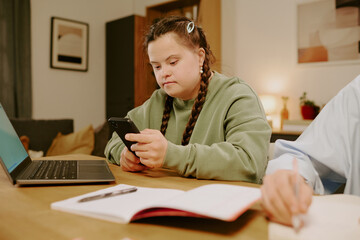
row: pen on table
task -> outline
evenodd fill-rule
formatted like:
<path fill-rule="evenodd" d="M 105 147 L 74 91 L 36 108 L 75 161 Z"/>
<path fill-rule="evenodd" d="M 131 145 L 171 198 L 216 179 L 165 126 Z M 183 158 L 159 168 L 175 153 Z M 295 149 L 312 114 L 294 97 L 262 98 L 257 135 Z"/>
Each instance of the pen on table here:
<path fill-rule="evenodd" d="M 101 199 L 114 196 L 130 193 L 137 191 L 137 189 L 136 187 L 133 187 L 129 188 L 118 190 L 111 192 L 104 193 L 87 197 L 83 198 L 77 201 L 80 202 L 87 202 L 89 201 Z"/>
<path fill-rule="evenodd" d="M 299 202 L 300 178 L 299 176 L 297 159 L 295 157 L 293 160 L 293 171 L 294 171 L 296 175 L 296 179 L 294 187 L 295 194 L 298 204 Z M 299 232 L 301 225 L 301 221 L 300 214 L 298 214 L 292 216 L 292 224 L 294 228 L 295 232 Z"/>

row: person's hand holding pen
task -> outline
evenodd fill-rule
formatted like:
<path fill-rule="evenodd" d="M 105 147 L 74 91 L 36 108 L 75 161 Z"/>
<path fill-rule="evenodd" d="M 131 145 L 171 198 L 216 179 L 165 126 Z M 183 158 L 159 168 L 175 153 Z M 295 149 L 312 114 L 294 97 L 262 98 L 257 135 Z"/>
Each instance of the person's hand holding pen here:
<path fill-rule="evenodd" d="M 313 190 L 298 173 L 296 160 L 295 158 L 293 164 L 295 169 L 291 170 L 279 170 L 272 174 L 265 176 L 261 189 L 262 195 L 262 205 L 265 212 L 270 220 L 296 228 L 297 232 L 303 223 L 301 218 L 298 218 L 298 216 L 307 212 L 312 200 Z"/>

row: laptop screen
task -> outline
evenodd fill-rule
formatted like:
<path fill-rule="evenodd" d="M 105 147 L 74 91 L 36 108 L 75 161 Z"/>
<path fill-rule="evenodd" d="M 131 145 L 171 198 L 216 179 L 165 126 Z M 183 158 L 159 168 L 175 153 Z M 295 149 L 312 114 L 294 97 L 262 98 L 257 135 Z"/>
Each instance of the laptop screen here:
<path fill-rule="evenodd" d="M 3 162 L 9 173 L 10 173 L 21 163 L 28 157 L 28 155 L 12 125 L 5 112 L 1 104 L 0 105 L 0 156 Z"/>

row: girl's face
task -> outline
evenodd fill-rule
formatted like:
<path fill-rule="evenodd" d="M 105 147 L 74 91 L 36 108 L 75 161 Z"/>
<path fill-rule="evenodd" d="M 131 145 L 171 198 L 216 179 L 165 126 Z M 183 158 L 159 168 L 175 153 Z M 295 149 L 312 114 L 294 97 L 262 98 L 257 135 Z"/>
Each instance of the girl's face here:
<path fill-rule="evenodd" d="M 150 62 L 152 66 L 158 84 L 168 95 L 185 100 L 193 99 L 197 96 L 200 85 L 200 69 L 204 62 L 205 52 L 203 48 L 192 49 L 180 43 L 179 39 L 175 33 L 167 33 L 148 44 L 148 53 Z"/>

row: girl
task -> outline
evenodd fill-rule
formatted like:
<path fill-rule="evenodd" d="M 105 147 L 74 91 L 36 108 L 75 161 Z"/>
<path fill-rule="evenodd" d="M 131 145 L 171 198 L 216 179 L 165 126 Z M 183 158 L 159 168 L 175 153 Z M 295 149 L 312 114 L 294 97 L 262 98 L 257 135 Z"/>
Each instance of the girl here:
<path fill-rule="evenodd" d="M 130 111 L 127 116 L 134 121 L 139 129 L 143 129 L 140 134 L 126 134 L 126 140 L 138 142 L 130 147 L 136 153 L 137 157 L 128 150 L 117 135 L 113 134 L 105 149 L 105 155 L 110 162 L 121 165 L 122 169 L 126 171 L 142 171 L 148 169 L 163 167 L 176 170 L 181 176 L 203 179 L 234 180 L 246 181 L 259 183 L 263 177 L 267 163 L 267 153 L 271 130 L 268 124 L 260 101 L 252 89 L 244 82 L 236 78 L 230 78 L 210 70 L 210 65 L 214 59 L 202 29 L 186 17 L 167 17 L 152 25 L 145 39 L 144 47 L 147 53 L 160 89 L 156 90 L 150 98 L 142 105 Z"/>

